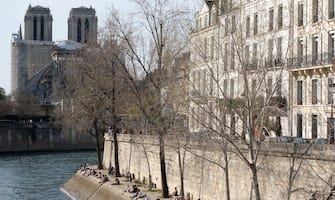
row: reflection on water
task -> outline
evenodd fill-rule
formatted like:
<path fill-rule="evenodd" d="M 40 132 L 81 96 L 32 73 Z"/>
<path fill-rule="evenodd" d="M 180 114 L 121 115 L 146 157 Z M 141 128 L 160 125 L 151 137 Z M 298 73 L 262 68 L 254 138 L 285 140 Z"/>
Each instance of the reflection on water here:
<path fill-rule="evenodd" d="M 0 154 L 0 199 L 4 200 L 21 199 L 37 200 L 44 199 L 60 199 L 58 200 L 68 199 L 60 190 L 60 188 L 76 171 L 83 162 L 87 162 L 90 164 L 96 163 L 96 153 L 93 151 L 82 151 L 78 152 L 70 152 L 26 153 L 4 154 Z"/>

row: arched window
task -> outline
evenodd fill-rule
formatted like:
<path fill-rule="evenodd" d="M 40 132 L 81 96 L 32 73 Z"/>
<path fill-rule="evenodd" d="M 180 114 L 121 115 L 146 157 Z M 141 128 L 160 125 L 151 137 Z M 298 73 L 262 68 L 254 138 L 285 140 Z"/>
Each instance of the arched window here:
<path fill-rule="evenodd" d="M 40 32 L 41 38 L 39 39 L 43 41 L 44 39 L 45 41 L 44 36 L 44 18 L 45 17 L 41 16 L 41 28 Z"/>
<path fill-rule="evenodd" d="M 37 18 L 38 17 L 34 16 L 33 21 L 33 40 L 37 40 Z"/>
<path fill-rule="evenodd" d="M 85 21 L 85 43 L 87 43 L 89 35 L 89 21 L 87 18 Z"/>
<path fill-rule="evenodd" d="M 81 32 L 81 19 L 79 18 L 77 22 L 77 42 L 81 42 L 82 33 Z"/>

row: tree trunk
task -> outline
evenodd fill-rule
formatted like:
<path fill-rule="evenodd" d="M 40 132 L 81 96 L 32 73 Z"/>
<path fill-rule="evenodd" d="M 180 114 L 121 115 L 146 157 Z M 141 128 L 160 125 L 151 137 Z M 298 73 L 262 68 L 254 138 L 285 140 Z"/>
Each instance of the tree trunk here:
<path fill-rule="evenodd" d="M 98 159 L 98 164 L 97 162 L 98 168 L 98 169 L 102 169 L 103 168 L 102 163 L 101 147 L 100 140 L 100 133 L 98 129 L 97 122 L 94 122 L 95 135 L 96 141 L 96 148 Z"/>
<path fill-rule="evenodd" d="M 145 148 L 144 143 L 144 139 L 142 135 L 142 145 L 146 160 L 148 168 L 148 189 L 149 191 L 152 190 L 153 186 L 151 173 L 151 169 L 149 159 L 148 154 Z"/>
<path fill-rule="evenodd" d="M 229 173 L 228 158 L 227 152 L 228 151 L 224 150 L 224 158 L 225 166 L 224 170 L 225 176 L 226 192 L 226 199 L 229 200 L 230 200 L 230 190 L 229 177 Z"/>
<path fill-rule="evenodd" d="M 115 130 L 113 134 L 114 146 L 114 150 L 115 166 L 115 176 L 117 177 L 121 177 L 119 166 L 118 150 L 118 145 L 117 134 Z"/>
<path fill-rule="evenodd" d="M 184 162 L 183 164 L 181 158 L 180 146 L 178 146 L 177 155 L 178 153 L 179 172 L 180 170 L 180 184 L 181 182 L 180 195 L 183 200 L 184 198 L 184 164 L 183 166 Z M 185 157 L 185 152 L 184 154 L 184 159 Z"/>
<path fill-rule="evenodd" d="M 257 164 L 253 163 L 249 165 L 251 166 L 250 167 L 252 172 L 252 180 L 254 187 L 255 199 L 257 200 L 261 200 L 259 187 L 258 178 L 256 165 Z"/>
<path fill-rule="evenodd" d="M 161 174 L 162 190 L 162 195 L 164 198 L 168 198 L 169 196 L 167 181 L 166 171 L 165 158 L 164 141 L 163 135 L 164 134 L 160 133 L 159 137 L 160 153 L 159 151 L 160 159 Z"/>
<path fill-rule="evenodd" d="M 119 165 L 118 150 L 117 129 L 116 131 L 117 128 L 116 123 L 117 123 L 117 119 L 115 107 L 116 102 L 115 91 L 115 83 L 116 85 L 115 76 L 115 65 L 113 61 L 112 63 L 112 106 L 112 128 L 113 132 L 114 148 L 114 152 L 115 170 L 115 176 L 117 177 L 121 177 Z"/>

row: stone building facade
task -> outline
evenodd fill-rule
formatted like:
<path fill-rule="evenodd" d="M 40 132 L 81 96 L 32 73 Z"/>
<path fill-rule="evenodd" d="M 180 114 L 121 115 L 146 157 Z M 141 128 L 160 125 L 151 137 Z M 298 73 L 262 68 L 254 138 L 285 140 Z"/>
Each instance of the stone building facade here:
<path fill-rule="evenodd" d="M 274 122 L 275 127 L 280 127 L 280 135 L 308 138 L 326 138 L 334 134 L 332 111 L 333 94 L 329 88 L 333 85 L 334 26 L 334 0 L 293 1 L 281 0 L 276 1 L 266 0 L 249 1 L 245 0 L 230 0 L 214 1 L 206 0 L 202 5 L 196 17 L 195 28 L 191 35 L 191 40 L 194 45 L 191 54 L 191 61 L 194 65 L 190 73 L 191 78 L 190 95 L 194 99 L 190 104 L 191 115 L 189 123 L 191 132 L 199 132 L 204 127 L 201 121 L 211 121 L 208 116 L 202 120 L 200 116 L 206 116 L 204 108 L 212 109 L 215 114 L 221 117 L 229 126 L 233 124 L 237 132 L 243 132 L 242 118 L 233 113 L 223 113 L 218 106 L 221 101 L 235 101 L 245 97 L 246 93 L 258 95 L 266 99 L 270 91 L 269 102 L 276 99 L 284 103 L 284 106 L 277 106 L 274 113 L 269 112 L 269 120 Z M 203 103 L 197 103 L 204 99 L 207 100 Z"/>
<path fill-rule="evenodd" d="M 77 33 L 69 36 L 68 40 L 60 42 L 56 42 L 52 41 L 52 16 L 49 8 L 38 6 L 33 7 L 29 6 L 26 13 L 24 23 L 24 39 L 22 36 L 21 26 L 17 34 L 13 34 L 11 50 L 11 90 L 12 94 L 19 93 L 27 93 L 36 96 L 40 104 L 52 104 L 55 99 L 57 79 L 58 81 L 60 73 L 60 57 L 54 55 L 62 55 L 62 59 L 65 59 L 64 52 L 68 55 L 75 52 L 90 40 L 96 42 L 97 32 L 97 18 L 95 15 L 95 11 L 92 7 L 88 8 L 83 7 L 77 8 L 73 8 L 70 13 L 69 22 L 69 33 Z M 82 32 L 77 29 L 77 27 L 84 27 Z M 84 20 L 74 22 L 79 17 Z M 82 36 L 82 40 L 78 40 L 78 36 Z"/>

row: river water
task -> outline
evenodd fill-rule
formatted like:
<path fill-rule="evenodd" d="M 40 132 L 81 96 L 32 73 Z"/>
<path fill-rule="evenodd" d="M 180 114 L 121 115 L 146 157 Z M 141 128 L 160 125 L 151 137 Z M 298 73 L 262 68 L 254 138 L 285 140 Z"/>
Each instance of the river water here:
<path fill-rule="evenodd" d="M 23 200 L 59 200 L 70 199 L 60 191 L 60 187 L 77 171 L 83 162 L 87 162 L 90 164 L 95 164 L 97 159 L 95 151 L 81 151 L 77 152 L 53 152 L 31 153 L 0 154 L 0 200 L 14 200 L 18 199 Z"/>

